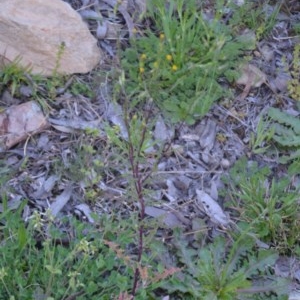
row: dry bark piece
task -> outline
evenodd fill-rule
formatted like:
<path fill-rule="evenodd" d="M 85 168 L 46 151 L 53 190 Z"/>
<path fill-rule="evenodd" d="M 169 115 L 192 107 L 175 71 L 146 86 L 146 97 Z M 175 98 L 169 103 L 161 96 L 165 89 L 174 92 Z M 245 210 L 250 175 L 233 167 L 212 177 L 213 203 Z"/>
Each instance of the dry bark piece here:
<path fill-rule="evenodd" d="M 17 58 L 21 66 L 26 68 L 30 66 L 32 73 L 40 73 L 44 75 L 51 75 L 55 72 L 66 74 L 79 73 L 86 73 L 92 70 L 100 61 L 101 53 L 97 45 L 97 41 L 90 33 L 87 26 L 82 20 L 79 14 L 71 8 L 69 4 L 60 0 L 53 0 L 49 1 L 39 0 L 2 0 L 0 14 L 0 55 L 4 57 L 4 63 L 14 62 Z"/>
<path fill-rule="evenodd" d="M 26 140 L 30 136 L 37 133 L 46 128 L 50 126 L 49 125 L 39 105 L 35 101 L 31 101 L 26 103 L 15 106 L 12 106 L 0 114 L 0 152 L 7 150 L 21 141 Z"/>

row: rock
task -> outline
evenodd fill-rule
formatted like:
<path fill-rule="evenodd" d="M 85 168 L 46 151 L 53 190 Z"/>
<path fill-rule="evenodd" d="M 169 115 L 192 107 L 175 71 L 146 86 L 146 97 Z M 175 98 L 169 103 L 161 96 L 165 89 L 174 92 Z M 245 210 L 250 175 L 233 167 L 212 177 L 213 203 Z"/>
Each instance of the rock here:
<path fill-rule="evenodd" d="M 46 119 L 40 107 L 35 101 L 30 101 L 25 103 L 15 106 L 10 107 L 0 114 L 0 153 L 10 148 L 18 143 L 39 132 L 50 126 Z"/>
<path fill-rule="evenodd" d="M 67 3 L 60 0 L 53 0 L 49 1 L 41 0 L 2 0 L 0 14 L 0 53 L 3 63 L 8 63 L 16 60 L 23 67 L 32 67 L 31 72 L 49 76 L 55 72 L 63 74 L 86 73 L 90 71 L 99 63 L 101 56 L 100 50 L 97 46 L 97 41 L 90 33 L 87 26 L 82 20 L 79 14 Z"/>

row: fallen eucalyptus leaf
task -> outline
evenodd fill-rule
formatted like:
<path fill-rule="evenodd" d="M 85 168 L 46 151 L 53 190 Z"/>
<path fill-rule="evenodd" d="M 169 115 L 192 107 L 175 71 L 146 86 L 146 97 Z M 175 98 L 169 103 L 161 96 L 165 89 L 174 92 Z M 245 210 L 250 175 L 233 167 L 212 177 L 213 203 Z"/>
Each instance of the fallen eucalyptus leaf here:
<path fill-rule="evenodd" d="M 183 224 L 175 214 L 171 212 L 160 208 L 149 206 L 148 205 L 145 209 L 145 213 L 150 216 L 156 218 L 161 218 L 164 224 L 171 228 L 176 227 L 182 226 Z M 188 222 L 188 220 L 184 220 L 187 222 Z M 181 217 L 185 219 L 183 216 Z"/>
<path fill-rule="evenodd" d="M 230 220 L 229 219 L 220 206 L 216 201 L 212 199 L 210 195 L 201 190 L 196 190 L 197 198 L 197 202 L 199 205 L 211 220 L 214 223 L 221 226 L 225 227 L 229 224 Z"/>
<path fill-rule="evenodd" d="M 95 222 L 93 217 L 91 215 L 92 212 L 90 208 L 87 204 L 83 203 L 82 204 L 76 205 L 75 208 L 76 209 L 78 210 L 85 215 L 89 222 L 92 224 Z"/>
<path fill-rule="evenodd" d="M 56 197 L 55 201 L 50 205 L 50 209 L 51 213 L 54 217 L 56 217 L 70 199 L 73 190 L 71 186 L 69 186 L 65 188 L 65 190 L 60 195 Z"/>

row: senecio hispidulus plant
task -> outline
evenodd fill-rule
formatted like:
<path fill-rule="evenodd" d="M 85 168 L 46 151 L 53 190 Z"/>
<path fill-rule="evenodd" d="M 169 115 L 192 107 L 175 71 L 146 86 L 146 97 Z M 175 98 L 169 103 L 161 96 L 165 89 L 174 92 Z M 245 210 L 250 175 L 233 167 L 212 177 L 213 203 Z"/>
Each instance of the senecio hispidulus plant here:
<path fill-rule="evenodd" d="M 228 94 L 217 81 L 224 76 L 231 80 L 237 75 L 234 70 L 237 65 L 240 55 L 250 44 L 246 44 L 242 38 L 232 36 L 229 28 L 222 23 L 222 12 L 217 8 L 213 19 L 207 21 L 203 14 L 198 8 L 195 0 L 186 1 L 181 0 L 166 2 L 162 0 L 154 0 L 149 2 L 148 15 L 153 21 L 159 34 L 149 30 L 145 36 L 131 41 L 131 46 L 124 53 L 122 60 L 122 66 L 126 74 L 128 94 L 138 94 L 146 90 L 151 96 L 158 107 L 174 122 L 184 121 L 191 124 L 208 112 L 213 102 Z M 218 7 L 222 7 L 222 1 L 218 1 Z"/>

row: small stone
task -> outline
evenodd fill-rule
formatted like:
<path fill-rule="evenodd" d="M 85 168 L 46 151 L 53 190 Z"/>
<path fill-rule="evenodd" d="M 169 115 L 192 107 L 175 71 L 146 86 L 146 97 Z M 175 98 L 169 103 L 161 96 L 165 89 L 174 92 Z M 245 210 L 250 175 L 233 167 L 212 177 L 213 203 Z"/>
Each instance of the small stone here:
<path fill-rule="evenodd" d="M 261 56 L 260 52 L 259 52 L 255 50 L 254 53 L 255 56 L 257 57 L 261 57 Z"/>
<path fill-rule="evenodd" d="M 230 161 L 227 159 L 223 158 L 221 161 L 221 165 L 224 169 L 228 169 L 230 166 Z"/>

